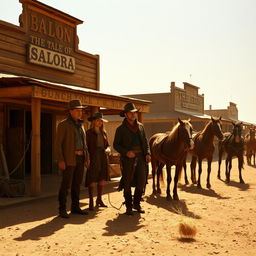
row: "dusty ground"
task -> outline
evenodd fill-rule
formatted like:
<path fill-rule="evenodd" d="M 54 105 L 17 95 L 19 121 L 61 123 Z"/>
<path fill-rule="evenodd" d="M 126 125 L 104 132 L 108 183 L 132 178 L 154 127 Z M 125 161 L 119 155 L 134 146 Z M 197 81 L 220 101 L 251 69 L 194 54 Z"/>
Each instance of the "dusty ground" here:
<path fill-rule="evenodd" d="M 20 206 L 2 209 L 0 213 L 0 255 L 48 255 L 52 256 L 59 255 L 64 256 L 87 255 L 174 255 L 180 256 L 195 255 L 248 255 L 252 256 L 256 254 L 256 168 L 245 165 L 243 175 L 246 185 L 239 184 L 236 159 L 231 174 L 231 183 L 228 185 L 216 178 L 217 166 L 216 161 L 212 167 L 212 190 L 206 189 L 205 173 L 206 169 L 204 165 L 204 174 L 202 178 L 202 185 L 203 189 L 199 190 L 194 186 L 184 186 L 182 177 L 178 192 L 181 202 L 165 201 L 165 188 L 162 195 L 157 197 L 151 195 L 151 181 L 147 188 L 145 200 L 142 204 L 147 213 L 141 215 L 137 213 L 133 216 L 126 216 L 124 207 L 119 211 L 111 207 L 92 212 L 87 216 L 72 215 L 68 220 L 58 218 L 56 214 L 57 204 L 55 198 L 33 202 Z M 185 240 L 180 238 L 178 230 L 178 223 L 184 219 L 189 218 L 197 227 L 198 231 L 194 240 Z M 110 199 L 113 205 L 119 207 L 123 200 L 121 192 L 116 192 L 115 186 L 109 187 Z M 88 208 L 88 199 L 82 193 L 82 208 Z M 102 198 L 108 203 L 108 192 Z M 224 179 L 224 164 L 221 171 Z"/>

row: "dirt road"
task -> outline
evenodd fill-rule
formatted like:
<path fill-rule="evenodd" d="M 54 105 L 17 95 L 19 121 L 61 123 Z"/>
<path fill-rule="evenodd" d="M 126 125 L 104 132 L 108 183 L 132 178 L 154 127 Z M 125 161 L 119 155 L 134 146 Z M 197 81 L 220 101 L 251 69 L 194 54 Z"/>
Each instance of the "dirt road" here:
<path fill-rule="evenodd" d="M 151 182 L 150 179 L 142 205 L 147 213 L 141 215 L 137 213 L 133 216 L 126 216 L 124 207 L 119 211 L 109 206 L 108 193 L 104 193 L 104 202 L 108 203 L 109 207 L 92 212 L 87 216 L 71 215 L 70 219 L 62 219 L 56 216 L 57 212 L 57 202 L 55 198 L 32 202 L 24 205 L 0 210 L 0 255 L 25 255 L 75 256 L 86 255 L 170 255 L 176 256 L 199 255 L 230 255 L 235 256 L 256 255 L 256 168 L 245 165 L 243 176 L 246 184 L 239 184 L 236 160 L 234 162 L 231 174 L 231 181 L 228 186 L 224 181 L 217 179 L 217 162 L 213 163 L 211 176 L 212 186 L 211 190 L 206 189 L 206 166 L 204 162 L 202 181 L 202 190 L 190 185 L 186 186 L 182 177 L 178 190 L 180 202 L 169 201 L 165 200 L 165 190 L 163 186 L 163 194 L 157 197 L 152 195 Z M 193 222 L 198 230 L 194 240 L 185 240 L 180 238 L 178 230 L 179 222 L 187 218 Z M 112 186 L 105 192 L 110 192 L 110 199 L 112 204 L 119 207 L 123 200 L 121 192 L 116 192 L 116 188 Z M 82 208 L 88 208 L 88 199 L 82 194 Z M 224 162 L 222 168 L 222 178 L 224 178 Z"/>

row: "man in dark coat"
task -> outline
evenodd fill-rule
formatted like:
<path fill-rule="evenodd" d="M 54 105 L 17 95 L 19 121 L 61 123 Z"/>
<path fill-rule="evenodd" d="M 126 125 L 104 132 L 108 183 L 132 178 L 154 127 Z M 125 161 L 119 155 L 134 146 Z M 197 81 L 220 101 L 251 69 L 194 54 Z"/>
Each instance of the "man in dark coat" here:
<path fill-rule="evenodd" d="M 132 208 L 136 209 L 139 213 L 144 213 L 140 205 L 141 199 L 146 183 L 147 165 L 151 160 L 150 152 L 143 125 L 137 121 L 137 114 L 138 110 L 133 103 L 127 103 L 124 108 L 124 109 L 120 114 L 121 117 L 125 117 L 122 124 L 118 127 L 116 131 L 113 145 L 116 151 L 120 153 L 121 157 L 122 175 L 121 186 L 124 190 L 124 195 L 127 215 L 133 215 Z M 135 186 L 135 190 L 133 199 L 132 200 L 131 186 Z"/>
<path fill-rule="evenodd" d="M 82 106 L 80 100 L 71 100 L 69 103 L 69 113 L 68 118 L 60 122 L 57 129 L 56 140 L 56 156 L 59 170 L 62 172 L 62 179 L 58 197 L 59 201 L 59 216 L 63 218 L 69 218 L 66 209 L 66 203 L 68 192 L 71 186 L 71 196 L 72 202 L 71 209 L 71 213 L 80 214 L 89 214 L 80 208 L 79 205 L 80 187 L 82 180 L 84 172 L 84 167 L 89 167 L 89 156 L 87 148 L 85 131 L 84 130 L 82 117 L 83 111 L 84 106 Z"/>

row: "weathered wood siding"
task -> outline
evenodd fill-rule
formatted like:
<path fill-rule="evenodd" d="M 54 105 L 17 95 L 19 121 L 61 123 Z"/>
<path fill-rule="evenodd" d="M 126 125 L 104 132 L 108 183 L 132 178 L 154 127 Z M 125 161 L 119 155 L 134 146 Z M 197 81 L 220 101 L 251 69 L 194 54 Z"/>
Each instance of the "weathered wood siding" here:
<path fill-rule="evenodd" d="M 27 51 L 26 49 L 28 40 L 25 31 L 20 27 L 0 20 L 0 72 L 5 73 L 23 76 L 27 76 L 58 83 L 69 84 L 92 89 L 99 89 L 99 56 L 90 54 L 79 50 L 74 50 L 73 56 L 76 60 L 76 69 L 74 74 L 67 73 L 65 72 L 27 63 Z"/>

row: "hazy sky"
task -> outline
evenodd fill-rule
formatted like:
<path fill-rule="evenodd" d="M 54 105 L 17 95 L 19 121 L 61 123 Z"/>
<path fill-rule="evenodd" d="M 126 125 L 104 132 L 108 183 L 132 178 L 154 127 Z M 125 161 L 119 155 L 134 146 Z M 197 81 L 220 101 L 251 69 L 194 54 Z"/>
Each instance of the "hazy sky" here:
<path fill-rule="evenodd" d="M 82 25 L 78 25 L 78 33 L 80 41 L 79 48 L 87 52 L 100 55 L 100 63 L 101 91 L 117 94 L 124 94 L 168 92 L 170 88 L 170 82 L 175 81 L 177 86 L 182 87 L 182 82 L 189 82 L 200 87 L 199 93 L 205 95 L 205 110 L 211 104 L 214 109 L 226 108 L 230 101 L 236 103 L 239 111 L 239 119 L 256 123 L 256 86 L 256 0 L 71 0 L 43 0 L 42 2 L 58 9 L 84 21 Z M 18 24 L 18 17 L 21 12 L 21 4 L 16 0 L 1 1 L 0 19 Z"/>

